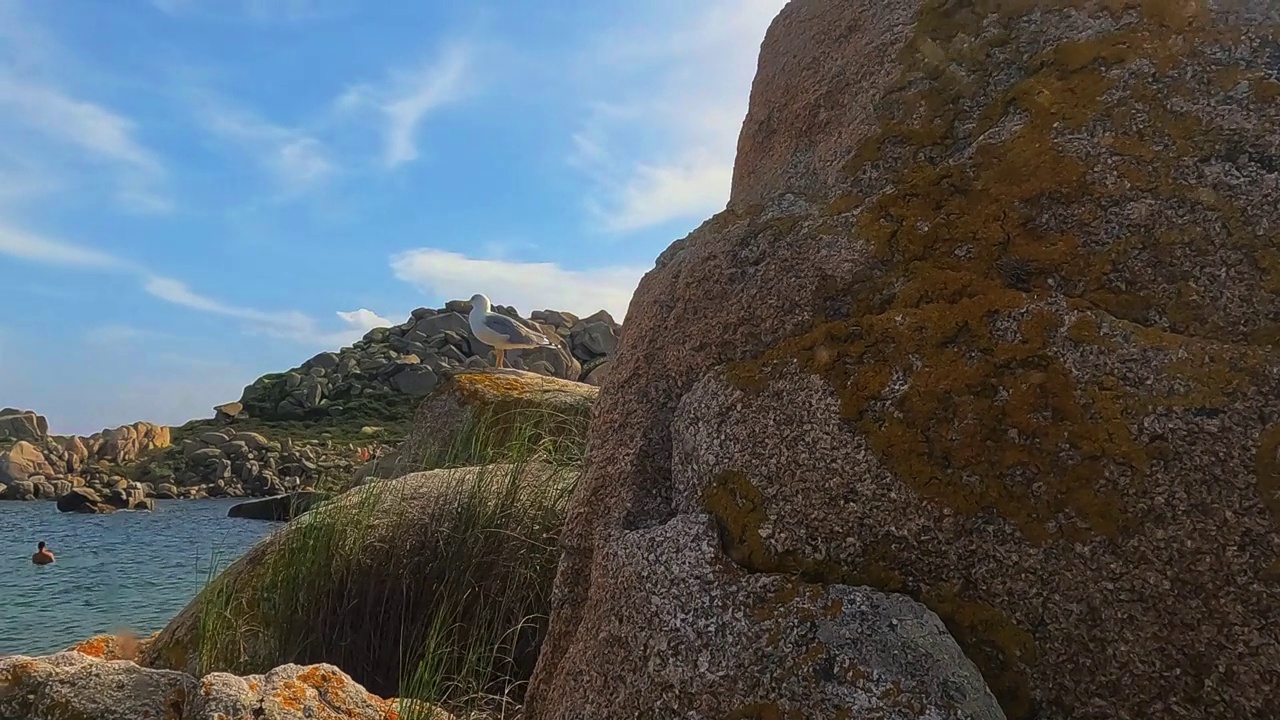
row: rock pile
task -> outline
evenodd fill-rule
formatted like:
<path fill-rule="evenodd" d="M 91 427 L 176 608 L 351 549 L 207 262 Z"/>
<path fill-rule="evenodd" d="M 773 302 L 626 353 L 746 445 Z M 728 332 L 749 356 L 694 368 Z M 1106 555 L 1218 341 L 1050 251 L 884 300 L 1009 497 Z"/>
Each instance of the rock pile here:
<path fill-rule="evenodd" d="M 328 478 L 338 480 L 349 477 L 358 465 L 366 460 L 368 451 L 364 448 L 323 442 L 296 442 L 290 437 L 275 441 L 255 432 L 237 431 L 230 427 L 222 430 L 205 432 L 184 441 L 179 448 L 180 455 L 171 471 L 168 484 L 176 486 L 183 495 L 203 494 L 212 497 L 270 497 L 310 488 Z M 147 468 L 150 473 L 161 472 L 156 468 Z"/>
<path fill-rule="evenodd" d="M 1280 6 L 1276 1 L 1060 0 L 993 2 L 790 0 L 764 40 L 727 209 L 664 252 L 633 296 L 625 342 L 593 417 L 590 454 L 566 524 L 549 632 L 524 711 L 529 720 L 618 718 L 975 717 L 964 698 L 875 642 L 899 620 L 859 633 L 881 590 L 923 605 L 940 618 L 1011 720 L 1162 718 L 1249 720 L 1275 719 L 1280 685 L 1280 206 Z M 929 624 L 915 605 L 886 615 Z M 698 338 L 697 346 L 664 341 L 671 336 Z"/>
<path fill-rule="evenodd" d="M 404 405 L 429 394 L 445 374 L 463 368 L 481 368 L 495 364 L 492 349 L 475 338 L 468 325 L 469 301 L 451 301 L 442 309 L 418 308 L 406 322 L 390 328 L 374 328 L 360 341 L 337 352 L 322 352 L 291 371 L 264 376 L 246 388 L 239 401 L 217 407 L 218 416 L 227 419 L 250 417 L 271 420 L 285 420 L 337 414 L 373 414 L 389 405 Z M 599 384 L 608 373 L 608 362 L 619 342 L 621 327 L 603 310 L 583 319 L 560 311 L 534 311 L 529 319 L 521 318 L 513 308 L 495 305 L 494 310 L 518 320 L 552 339 L 556 347 L 508 352 L 510 366 L 557 378 Z"/>
<path fill-rule="evenodd" d="M 271 440 L 261 434 L 227 428 L 205 430 L 173 447 L 169 428 L 142 422 L 86 437 L 47 435 L 46 419 L 28 411 L 0 416 L 0 424 L 11 432 L 10 437 L 33 437 L 14 442 L 0 453 L 0 500 L 57 500 L 59 511 L 93 513 L 150 509 L 154 499 L 214 497 L 268 497 L 308 489 L 329 480 L 346 480 L 375 453 L 378 444 L 372 440 L 364 445 L 335 443 L 327 440 Z"/>
<path fill-rule="evenodd" d="M 0 416 L 0 426 L 8 439 L 20 438 L 0 451 L 0 500 L 58 499 L 78 488 L 91 488 L 90 499 L 76 506 L 83 508 L 145 509 L 148 489 L 110 472 L 109 468 L 134 462 L 148 453 L 170 447 L 169 428 L 142 422 L 96 433 L 88 437 L 48 435 L 47 419 L 32 412 L 5 409 Z"/>

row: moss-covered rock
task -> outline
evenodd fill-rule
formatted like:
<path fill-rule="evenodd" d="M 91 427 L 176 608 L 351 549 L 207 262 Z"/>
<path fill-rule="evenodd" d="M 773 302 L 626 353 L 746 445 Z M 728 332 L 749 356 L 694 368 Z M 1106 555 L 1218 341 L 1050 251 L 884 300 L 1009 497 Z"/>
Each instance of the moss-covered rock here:
<path fill-rule="evenodd" d="M 400 477 L 406 473 L 446 466 L 471 465 L 499 461 L 502 457 L 490 457 L 491 453 L 513 445 L 518 452 L 524 452 L 530 443 L 542 443 L 551 451 L 579 454 L 598 388 L 590 385 L 512 369 L 484 369 L 458 372 L 448 376 L 432 394 L 423 400 L 404 442 L 361 467 L 355 474 L 356 482 Z"/>
<path fill-rule="evenodd" d="M 827 647 L 820 625 L 783 647 L 729 632 L 664 685 L 640 680 L 677 636 L 651 632 L 670 616 L 724 630 L 707 607 L 674 599 L 655 607 L 653 587 L 686 581 L 656 570 L 643 590 L 626 591 L 620 568 L 647 562 L 641 533 L 688 516 L 714 521 L 725 557 L 742 573 L 791 576 L 821 591 L 858 584 L 909 595 L 940 615 L 1011 718 L 1130 717 L 1263 718 L 1280 690 L 1280 585 L 1280 323 L 1276 136 L 1280 138 L 1280 8 L 1274 2 L 903 0 L 869 4 L 792 0 L 765 39 L 728 209 L 664 253 L 631 302 L 627 333 L 592 429 L 592 456 L 566 532 L 558 608 L 526 714 L 532 719 L 613 717 L 658 708 L 658 714 L 722 716 L 767 700 L 778 717 L 841 705 L 844 684 L 833 680 L 815 696 L 800 659 Z M 743 653 L 796 672 L 763 688 L 751 671 L 728 682 L 710 670 Z M 673 333 L 700 339 L 691 349 L 662 342 Z"/>

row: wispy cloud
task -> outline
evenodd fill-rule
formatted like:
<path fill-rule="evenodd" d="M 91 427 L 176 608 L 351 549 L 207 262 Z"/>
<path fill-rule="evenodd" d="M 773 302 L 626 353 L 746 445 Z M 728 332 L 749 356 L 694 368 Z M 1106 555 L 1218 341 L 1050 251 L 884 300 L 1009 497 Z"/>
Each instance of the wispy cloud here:
<path fill-rule="evenodd" d="M 49 265 L 107 270 L 122 270 L 130 268 L 129 263 L 106 253 L 76 245 L 66 243 L 24 231 L 20 229 L 0 224 L 0 254 L 31 262 Z"/>
<path fill-rule="evenodd" d="M 597 68 L 599 78 L 612 79 L 612 87 L 594 92 L 586 104 L 586 112 L 573 138 L 575 150 L 569 162 L 589 175 L 597 189 L 586 202 L 603 228 L 616 232 L 628 232 L 679 219 L 695 219 L 720 210 L 728 199 L 737 139 L 746 108 L 760 44 L 768 25 L 785 4 L 785 0 L 715 0 L 697 5 L 695 10 L 657 3 L 664 10 L 644 19 L 628 18 L 627 30 L 608 34 L 590 50 L 583 66 Z"/>
<path fill-rule="evenodd" d="M 138 127 L 132 119 L 104 105 L 81 97 L 66 88 L 83 75 L 68 70 L 66 52 L 47 36 L 41 27 L 23 15 L 21 4 L 0 1 L 0 169 L 5 177 L 0 192 L 8 201 L 29 200 L 52 189 L 81 188 L 93 184 L 95 176 L 106 170 L 118 202 L 126 211 L 138 213 L 166 212 L 172 208 L 164 187 L 166 170 L 160 158 L 138 138 Z"/>
<path fill-rule="evenodd" d="M 223 302 L 194 291 L 182 281 L 160 276 L 151 275 L 145 278 L 142 289 L 152 296 L 173 304 L 208 313 L 247 320 L 270 327 L 291 328 L 306 324 L 310 321 L 306 315 L 292 311 L 278 312 L 268 312 Z"/>
<path fill-rule="evenodd" d="M 306 344 L 320 343 L 357 337 L 374 326 L 391 324 L 386 319 L 367 309 L 336 313 L 342 327 L 339 331 L 327 331 L 311 316 L 297 311 L 267 311 L 225 302 L 196 291 L 180 280 L 155 274 L 138 264 L 104 252 L 26 232 L 20 229 L 0 224 L 0 254 L 23 261 L 52 266 L 131 274 L 138 277 L 143 292 L 171 304 L 206 313 L 239 319 L 247 322 L 256 331 Z M 121 326 L 111 326 L 99 339 L 108 337 L 123 338 Z"/>
<path fill-rule="evenodd" d="M 551 307 L 587 315 L 604 308 L 620 321 L 624 315 L 638 282 L 646 270 L 638 267 L 611 267 L 583 270 L 571 270 L 549 262 L 533 263 L 494 259 L 480 259 L 442 250 L 422 248 L 400 253 L 391 258 L 391 267 L 395 276 L 429 293 L 447 298 L 466 298 L 477 292 L 485 293 L 496 303 L 515 306 L 524 312 Z"/>
<path fill-rule="evenodd" d="M 465 96 L 471 63 L 471 47 L 462 43 L 454 43 L 444 48 L 438 57 L 412 70 L 396 70 L 391 72 L 387 81 L 379 86 L 361 84 L 347 89 L 336 101 L 337 109 L 348 112 L 373 111 L 381 122 L 384 139 L 383 163 L 389 169 L 417 160 L 419 156 L 417 142 L 421 127 L 429 114 Z"/>
<path fill-rule="evenodd" d="M 283 126 L 268 121 L 247 110 L 234 107 L 227 102 L 213 99 L 206 94 L 192 105 L 204 126 L 218 136 L 239 146 L 248 155 L 255 157 L 275 183 L 286 196 L 292 196 L 321 185 L 339 171 L 325 144 L 304 129 Z"/>
<path fill-rule="evenodd" d="M 21 81 L 13 77 L 0 74 L 0 101 L 10 113 L 10 117 L 21 120 L 34 129 L 108 160 L 120 162 L 148 172 L 159 172 L 160 163 L 133 138 L 134 124 L 125 118 L 92 103 L 74 99 L 52 88 Z"/>

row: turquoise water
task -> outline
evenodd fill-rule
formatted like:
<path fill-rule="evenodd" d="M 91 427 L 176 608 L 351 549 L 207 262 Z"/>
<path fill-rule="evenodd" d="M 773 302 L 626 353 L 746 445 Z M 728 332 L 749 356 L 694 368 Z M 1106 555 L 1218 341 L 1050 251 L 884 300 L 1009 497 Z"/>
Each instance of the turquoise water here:
<path fill-rule="evenodd" d="M 96 634 L 128 630 L 143 636 L 159 629 L 193 597 L 206 581 L 212 565 L 226 566 L 279 524 L 226 517 L 226 512 L 237 500 L 157 501 L 155 512 L 119 512 L 104 516 L 59 513 L 52 502 L 0 501 L 0 655 L 52 653 Z M 37 567 L 29 559 L 42 539 L 56 555 L 57 563 Z"/>

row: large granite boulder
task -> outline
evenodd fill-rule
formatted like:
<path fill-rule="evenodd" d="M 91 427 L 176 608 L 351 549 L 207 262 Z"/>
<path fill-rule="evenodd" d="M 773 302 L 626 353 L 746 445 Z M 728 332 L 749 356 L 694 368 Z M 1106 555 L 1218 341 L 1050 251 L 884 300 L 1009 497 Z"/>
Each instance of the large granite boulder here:
<path fill-rule="evenodd" d="M 167 448 L 171 443 L 171 435 L 168 427 L 145 422 L 131 424 L 93 434 L 84 441 L 92 457 L 115 464 L 123 464 L 137 460 L 140 456 L 149 451 Z"/>
<path fill-rule="evenodd" d="M 192 676 L 179 672 L 144 669 L 126 660 L 105 661 L 77 652 L 68 651 L 40 658 L 32 658 L 19 655 L 0 658 L 0 719 L 10 720 L 186 720 L 193 717 L 186 713 L 189 700 L 197 691 L 197 681 Z"/>
<path fill-rule="evenodd" d="M 631 301 L 625 338 L 595 412 L 588 463 L 566 525 L 551 628 L 525 710 L 529 720 L 631 717 L 860 717 L 889 711 L 857 704 L 886 676 L 874 661 L 850 660 L 851 598 L 867 598 L 867 588 L 908 595 L 938 616 L 982 674 L 1010 720 L 1163 717 L 1263 720 L 1274 716 L 1280 665 L 1280 218 L 1280 5 L 1264 0 L 1165 2 L 1048 0 L 1037 3 L 791 0 L 764 41 L 727 210 L 664 252 Z M 703 565 L 674 561 L 681 548 L 701 542 L 712 527 L 719 542 Z M 947 714 L 923 675 L 905 675 L 900 686 Z M 815 618 L 815 597 L 840 600 Z"/>
<path fill-rule="evenodd" d="M 31 411 L 3 407 L 0 411 L 0 439 L 10 438 L 32 442 L 40 442 L 48 436 L 48 423 L 46 418 Z"/>
<path fill-rule="evenodd" d="M 0 482 L 10 483 L 28 480 L 35 476 L 46 476 L 53 475 L 54 471 L 38 446 L 24 440 L 17 442 L 7 450 L 0 452 Z"/>

